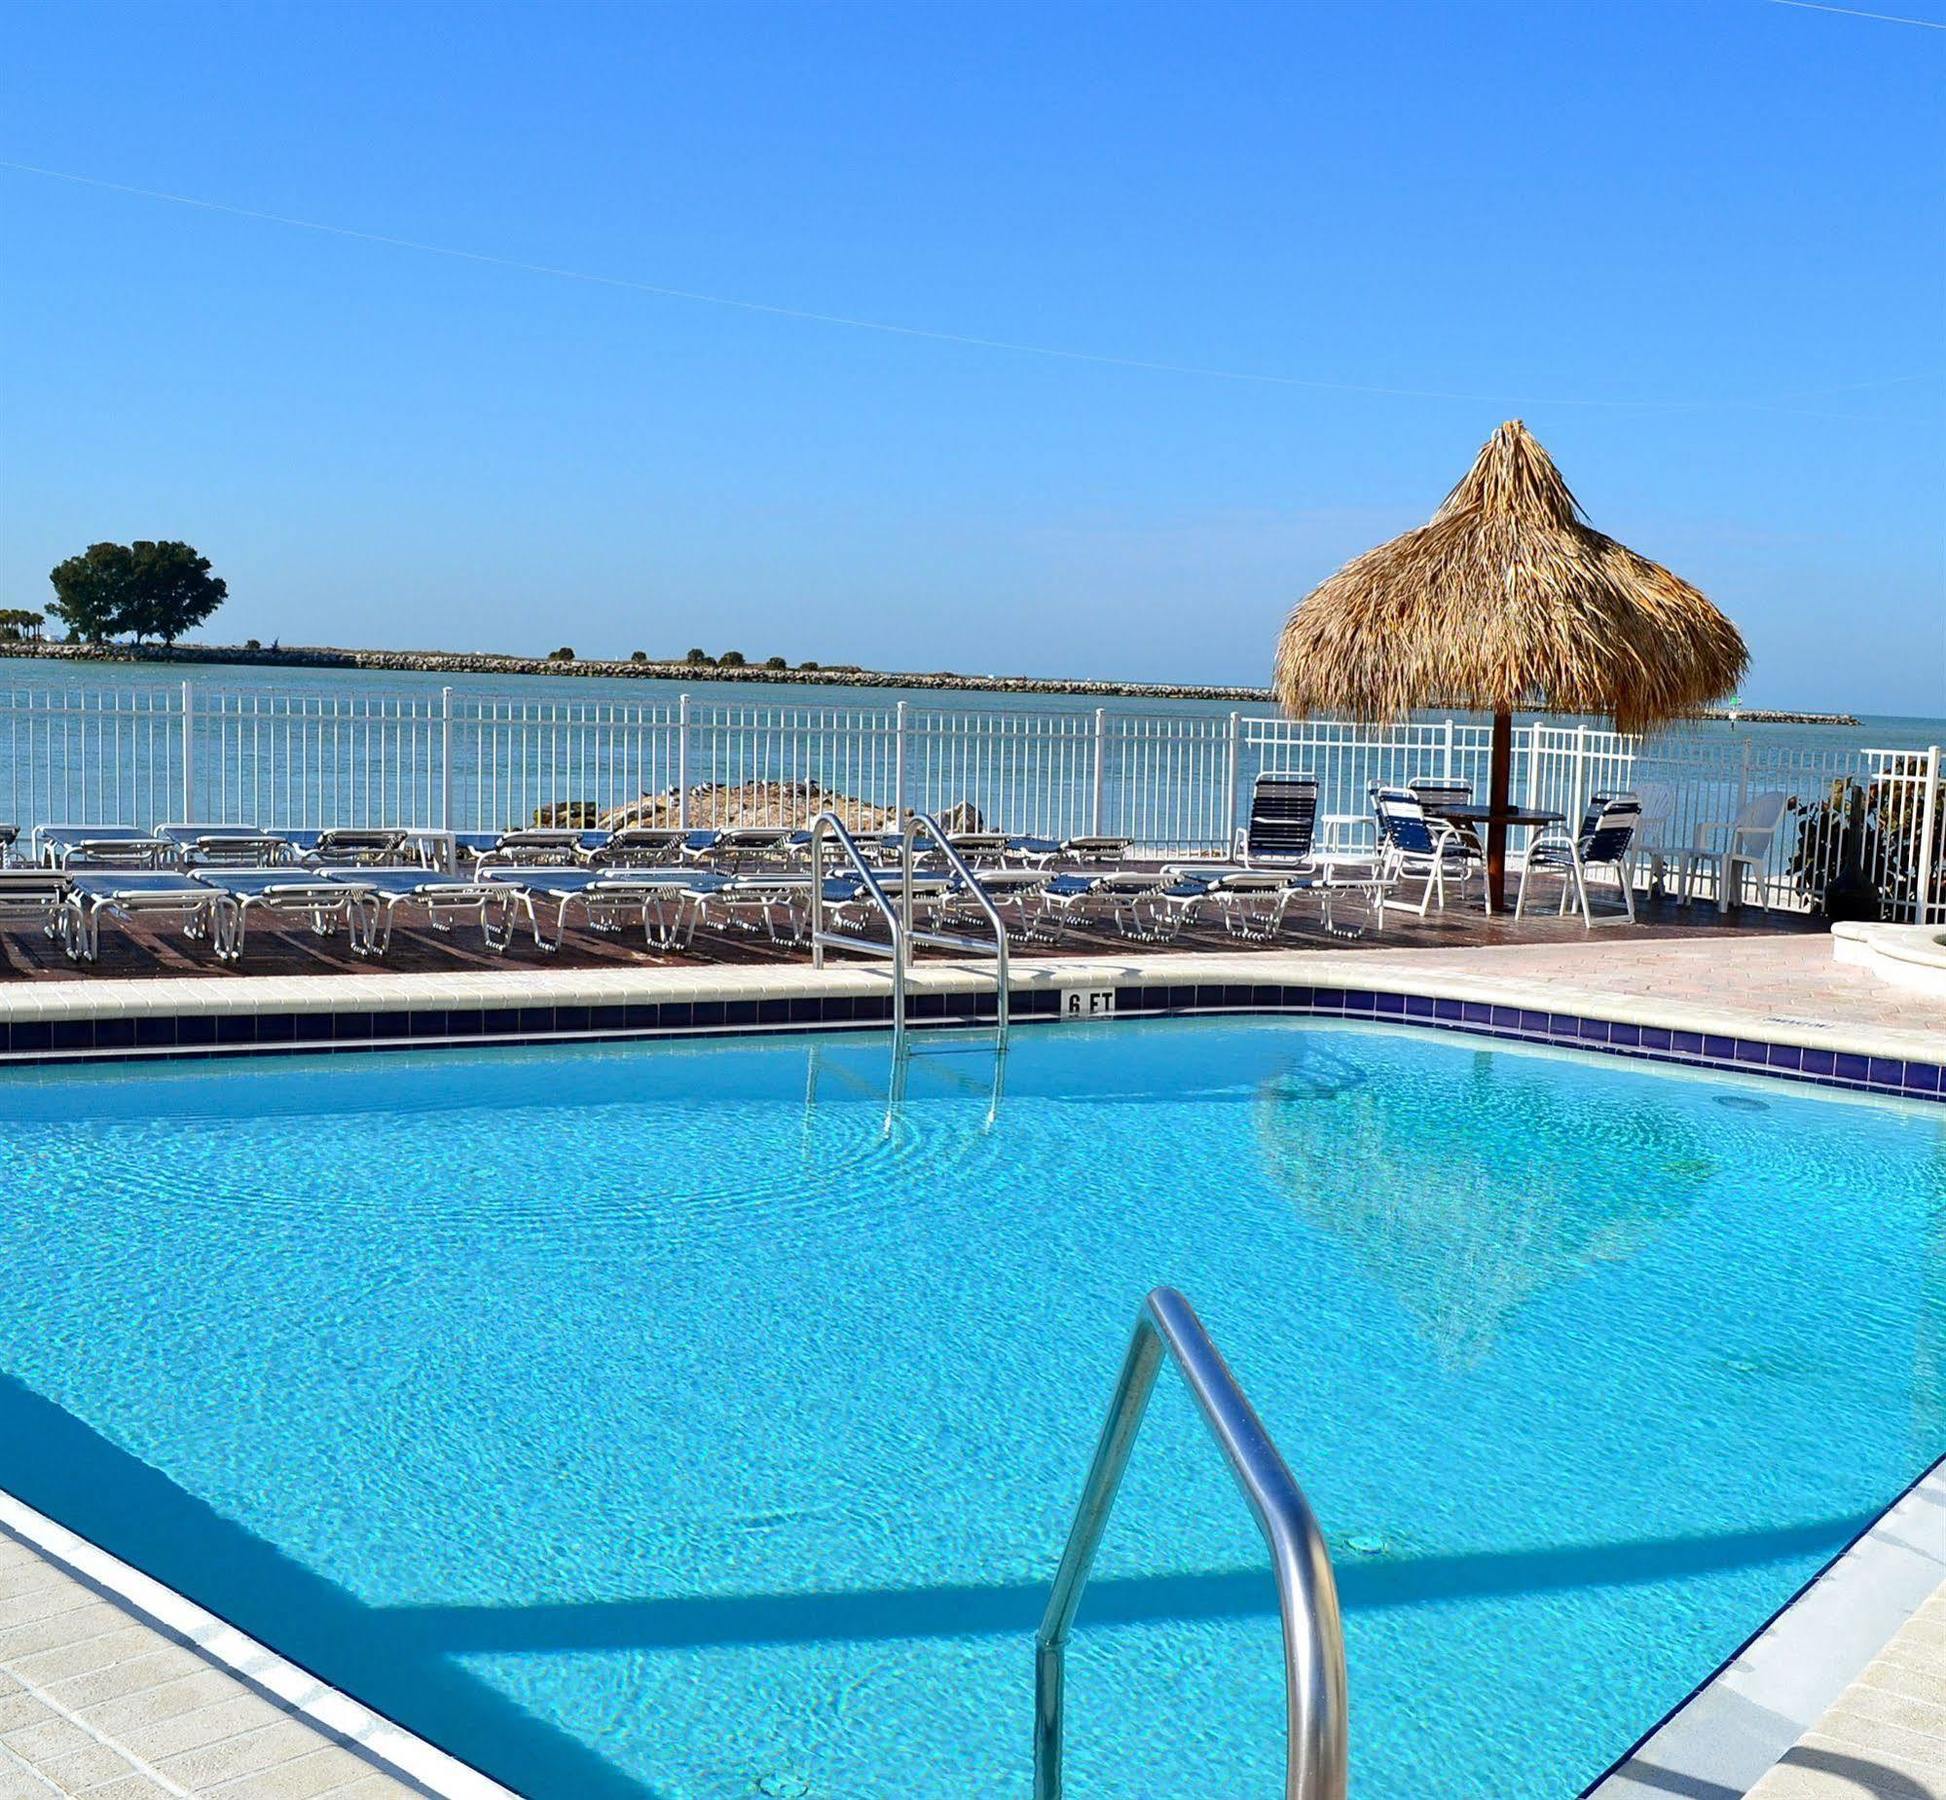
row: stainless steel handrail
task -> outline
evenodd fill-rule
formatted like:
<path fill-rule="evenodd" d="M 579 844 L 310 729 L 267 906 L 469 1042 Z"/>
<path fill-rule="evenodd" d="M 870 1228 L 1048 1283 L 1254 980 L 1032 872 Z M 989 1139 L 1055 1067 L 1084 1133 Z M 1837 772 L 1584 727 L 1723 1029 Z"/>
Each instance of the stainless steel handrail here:
<path fill-rule="evenodd" d="M 914 810 L 909 816 L 902 835 L 902 865 L 904 894 L 908 907 L 912 904 L 915 855 L 920 837 L 929 837 L 944 858 L 951 872 L 972 896 L 994 932 L 996 951 L 996 1050 L 1004 1051 L 1008 1042 L 1010 1005 L 1009 946 L 1004 924 L 991 898 L 934 817 Z M 987 947 L 977 940 L 943 932 L 918 930 L 908 925 L 908 943 L 924 943 L 941 947 L 983 952 Z"/>
<path fill-rule="evenodd" d="M 896 1065 L 903 1055 L 906 1026 L 906 972 L 910 958 L 906 927 L 847 828 L 834 812 L 820 812 L 812 822 L 808 850 L 811 880 L 810 937 L 814 967 L 822 969 L 826 944 L 867 954 L 891 957 L 893 996 L 893 1045 Z M 890 939 L 889 946 L 824 930 L 823 918 L 824 844 L 833 837 L 860 877 L 861 884 L 887 923 Z"/>
<path fill-rule="evenodd" d="M 1148 1295 L 1137 1321 L 1036 1641 L 1035 1800 L 1061 1800 L 1065 1650 L 1083 1592 L 1165 1351 L 1173 1357 L 1243 1492 L 1271 1551 L 1282 1619 L 1287 1713 L 1286 1800 L 1344 1800 L 1347 1790 L 1346 1676 L 1340 1610 L 1328 1553 L 1312 1509 L 1188 1301 L 1173 1288 L 1157 1288 Z"/>

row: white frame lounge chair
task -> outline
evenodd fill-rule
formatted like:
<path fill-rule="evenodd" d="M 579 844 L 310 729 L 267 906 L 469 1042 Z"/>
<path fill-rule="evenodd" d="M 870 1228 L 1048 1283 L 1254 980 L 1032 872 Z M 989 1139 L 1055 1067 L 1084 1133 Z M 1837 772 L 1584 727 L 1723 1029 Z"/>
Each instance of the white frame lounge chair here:
<path fill-rule="evenodd" d="M 105 918 L 124 925 L 155 916 L 173 917 L 187 938 L 209 942 L 218 960 L 231 960 L 235 907 L 232 897 L 180 871 L 147 869 L 84 869 L 73 873 L 56 932 L 69 960 L 92 964 L 98 960 L 100 923 Z"/>
<path fill-rule="evenodd" d="M 167 839 L 177 847 L 177 862 L 184 868 L 199 866 L 257 868 L 277 866 L 294 860 L 290 839 L 261 828 L 240 824 L 200 823 L 167 823 L 156 826 L 155 837 Z"/>
<path fill-rule="evenodd" d="M 129 870 L 139 869 L 162 870 L 176 866 L 179 850 L 173 842 L 145 828 L 119 825 L 56 823 L 37 826 L 32 834 L 33 860 L 54 868 L 87 867 Z"/>

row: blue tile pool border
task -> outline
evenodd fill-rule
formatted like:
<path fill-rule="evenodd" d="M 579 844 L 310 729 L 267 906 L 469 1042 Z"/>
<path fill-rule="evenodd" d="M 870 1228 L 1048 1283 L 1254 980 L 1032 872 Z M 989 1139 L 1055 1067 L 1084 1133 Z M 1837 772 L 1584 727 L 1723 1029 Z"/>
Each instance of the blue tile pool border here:
<path fill-rule="evenodd" d="M 310 1054 L 494 1043 L 521 1045 L 887 1026 L 891 1003 L 885 995 L 799 995 L 590 1004 L 519 1004 L 168 1014 L 0 1022 L 0 1063 L 20 1065 L 259 1054 Z M 1493 1002 L 1340 986 L 1142 981 L 1115 984 L 1115 1018 L 1265 1013 L 1399 1024 L 1479 1038 L 1592 1051 L 1626 1058 L 1946 1104 L 1946 1062 L 1868 1056 L 1749 1037 L 1700 1033 Z M 994 994 L 918 990 L 910 996 L 909 1022 L 919 1030 L 992 1019 Z M 1011 998 L 1012 1018 L 1023 1023 L 1049 1022 L 1060 1016 L 1063 990 L 1052 985 L 1018 989 Z"/>

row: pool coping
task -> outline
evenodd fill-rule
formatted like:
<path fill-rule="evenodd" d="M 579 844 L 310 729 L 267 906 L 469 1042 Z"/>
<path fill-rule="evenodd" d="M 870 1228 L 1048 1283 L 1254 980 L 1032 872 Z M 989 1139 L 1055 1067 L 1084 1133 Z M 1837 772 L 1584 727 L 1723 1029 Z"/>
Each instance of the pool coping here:
<path fill-rule="evenodd" d="M 0 991 L 0 1065 L 592 1041 L 826 1029 L 884 1029 L 891 1016 L 890 975 L 879 967 L 854 963 L 587 970 L 515 969 L 445 973 L 71 981 Z M 1946 1034 L 1749 1011 L 1550 981 L 1411 964 L 1412 951 L 1379 965 L 1369 953 L 1268 951 L 1039 958 L 1012 963 L 1009 1006 L 1017 1022 L 1234 1011 L 1366 1019 L 1926 1101 L 1946 1103 Z M 909 1020 L 916 1029 L 990 1022 L 995 1008 L 991 964 L 928 960 L 909 972 Z"/>
<path fill-rule="evenodd" d="M 1926 1468 L 1865 1530 L 1815 1573 L 1714 1672 L 1581 1792 L 1580 1800 L 1665 1800 L 1673 1793 L 1697 1800 L 1739 1800 L 1779 1763 L 1946 1580 L 1946 1456 Z"/>
<path fill-rule="evenodd" d="M 172 1588 L 0 1488 L 0 1530 L 170 1642 L 183 1646 L 248 1690 L 268 1700 L 312 1728 L 323 1742 L 335 1745 L 409 1791 L 443 1800 L 521 1800 L 518 1794 L 319 1677 Z"/>

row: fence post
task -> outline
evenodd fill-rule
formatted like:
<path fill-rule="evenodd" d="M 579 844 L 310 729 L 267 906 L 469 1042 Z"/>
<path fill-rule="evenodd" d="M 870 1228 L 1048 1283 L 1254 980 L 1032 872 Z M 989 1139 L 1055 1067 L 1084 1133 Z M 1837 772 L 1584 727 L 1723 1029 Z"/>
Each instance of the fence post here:
<path fill-rule="evenodd" d="M 1568 828 L 1579 831 L 1579 823 L 1586 809 L 1586 725 L 1577 725 L 1575 733 L 1574 757 L 1571 777 Z"/>
<path fill-rule="evenodd" d="M 1239 802 L 1240 758 L 1240 713 L 1233 710 L 1229 716 L 1228 733 L 1226 798 L 1221 837 L 1221 854 L 1230 854 L 1236 832 Z"/>
<path fill-rule="evenodd" d="M 441 777 L 440 828 L 445 831 L 453 830 L 453 772 L 452 759 L 453 689 L 449 686 L 441 689 Z"/>
<path fill-rule="evenodd" d="M 182 709 L 182 808 L 180 816 L 185 821 L 194 820 L 197 816 L 194 796 L 195 774 L 193 685 L 186 679 L 181 685 Z"/>
<path fill-rule="evenodd" d="M 1442 779 L 1451 780 L 1453 775 L 1455 724 L 1450 716 L 1445 720 L 1442 768 L 1441 773 Z"/>
<path fill-rule="evenodd" d="M 1089 834 L 1097 836 L 1102 835 L 1105 770 L 1106 728 L 1106 709 L 1097 708 L 1095 714 L 1093 784 Z"/>
<path fill-rule="evenodd" d="M 677 827 L 686 832 L 690 827 L 689 773 L 690 695 L 686 691 L 679 696 L 677 750 Z"/>
<path fill-rule="evenodd" d="M 902 830 L 908 815 L 907 782 L 907 736 L 908 702 L 901 700 L 896 704 L 895 721 L 894 765 L 894 824 Z"/>
<path fill-rule="evenodd" d="M 1738 810 L 1739 815 L 1749 803 L 1752 756 L 1752 740 L 1746 735 L 1742 741 L 1740 762 Z"/>
<path fill-rule="evenodd" d="M 1919 862 L 1915 923 L 1929 923 L 1932 906 L 1932 880 L 1937 860 L 1934 849 L 1941 781 L 1942 746 L 1934 744 L 1927 750 L 1925 780 L 1918 845 Z"/>

